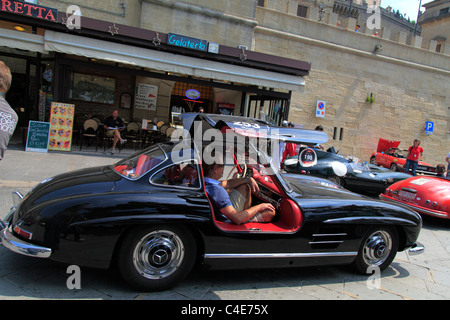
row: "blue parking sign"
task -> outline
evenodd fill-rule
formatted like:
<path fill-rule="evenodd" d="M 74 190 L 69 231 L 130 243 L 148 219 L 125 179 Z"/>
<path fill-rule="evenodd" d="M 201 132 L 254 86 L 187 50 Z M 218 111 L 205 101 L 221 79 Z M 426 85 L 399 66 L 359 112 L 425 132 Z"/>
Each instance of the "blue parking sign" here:
<path fill-rule="evenodd" d="M 434 123 L 430 121 L 427 121 L 426 124 L 425 133 L 428 135 L 432 135 L 433 133 Z"/>

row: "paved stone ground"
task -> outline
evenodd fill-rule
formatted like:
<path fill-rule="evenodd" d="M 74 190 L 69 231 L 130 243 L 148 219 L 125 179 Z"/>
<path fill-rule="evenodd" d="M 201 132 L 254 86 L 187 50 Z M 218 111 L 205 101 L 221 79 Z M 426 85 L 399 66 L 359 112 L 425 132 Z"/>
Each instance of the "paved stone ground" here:
<path fill-rule="evenodd" d="M 261 270 L 209 271 L 195 270 L 187 279 L 174 289 L 162 292 L 144 293 L 133 291 L 122 281 L 116 270 L 81 269 L 81 289 L 69 290 L 66 285 L 69 275 L 65 266 L 42 259 L 34 259 L 12 253 L 0 245 L 0 299 L 103 299 L 148 300 L 238 300 L 246 301 L 267 300 L 371 300 L 375 299 L 392 300 L 445 300 L 450 299 L 450 222 L 428 217 L 424 217 L 424 227 L 418 240 L 426 246 L 425 254 L 412 256 L 405 252 L 399 253 L 390 268 L 383 272 L 379 283 L 370 281 L 370 278 L 356 274 L 346 266 L 329 267 Z M 81 168 L 111 164 L 117 161 L 126 154 L 131 154 L 135 150 L 127 150 L 118 156 L 87 150 L 82 152 L 60 153 L 56 152 L 42 153 L 26 152 L 21 148 L 14 146 L 7 151 L 5 159 L 0 162 L 0 219 L 5 216 L 12 204 L 11 191 L 18 190 L 25 194 L 35 184 L 56 174 Z"/>

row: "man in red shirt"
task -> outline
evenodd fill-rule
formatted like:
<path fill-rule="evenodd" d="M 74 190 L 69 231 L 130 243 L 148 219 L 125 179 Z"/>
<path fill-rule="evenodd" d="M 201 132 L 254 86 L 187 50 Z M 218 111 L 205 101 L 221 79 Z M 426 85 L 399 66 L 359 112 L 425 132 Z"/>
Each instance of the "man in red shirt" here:
<path fill-rule="evenodd" d="M 423 148 L 419 146 L 420 144 L 420 140 L 416 139 L 415 139 L 412 146 L 409 147 L 408 152 L 407 159 L 405 167 L 405 173 L 409 173 L 410 166 L 412 169 L 412 175 L 415 176 L 418 163 L 421 159 L 423 154 Z"/>

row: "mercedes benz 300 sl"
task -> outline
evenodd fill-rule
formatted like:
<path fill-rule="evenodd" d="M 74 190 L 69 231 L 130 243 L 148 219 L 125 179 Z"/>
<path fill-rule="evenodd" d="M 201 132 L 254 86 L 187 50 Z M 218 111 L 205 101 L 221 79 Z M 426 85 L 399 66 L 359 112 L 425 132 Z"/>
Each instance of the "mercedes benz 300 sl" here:
<path fill-rule="evenodd" d="M 382 270 L 389 266 L 397 252 L 410 248 L 420 252 L 421 247 L 416 244 L 422 225 L 421 217 L 414 211 L 377 200 L 369 199 L 342 189 L 329 187 L 330 182 L 293 175 L 283 176 L 272 163 L 267 147 L 252 140 L 265 138 L 269 145 L 275 141 L 292 141 L 298 143 L 325 143 L 328 138 L 323 132 L 275 127 L 259 120 L 229 116 L 184 114 L 187 138 L 172 142 L 157 144 L 111 166 L 104 166 L 60 174 L 37 185 L 14 207 L 1 224 L 1 241 L 6 248 L 24 255 L 84 266 L 107 268 L 116 263 L 125 281 L 139 290 L 161 290 L 174 286 L 187 276 L 194 266 L 202 265 L 208 268 L 263 268 L 353 264 L 359 272 L 366 273 L 372 265 Z M 201 158 L 203 150 L 197 144 L 216 131 L 237 136 L 245 147 L 244 152 L 232 144 L 227 146 L 226 153 L 233 160 L 232 167 L 240 177 L 252 177 L 259 186 L 259 192 L 252 195 L 252 203 L 269 202 L 276 208 L 276 218 L 270 223 L 251 222 L 237 225 L 216 216 L 206 192 Z M 194 139 L 196 133 L 202 133 L 201 139 Z"/>

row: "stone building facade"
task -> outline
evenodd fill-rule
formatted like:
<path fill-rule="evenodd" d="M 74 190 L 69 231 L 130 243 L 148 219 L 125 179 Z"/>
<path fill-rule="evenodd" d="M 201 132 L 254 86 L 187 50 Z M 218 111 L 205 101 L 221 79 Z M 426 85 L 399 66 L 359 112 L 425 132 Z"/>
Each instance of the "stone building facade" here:
<path fill-rule="evenodd" d="M 443 52 L 445 45 L 449 46 L 450 40 L 450 0 L 436 0 L 423 5 L 426 9 L 419 19 L 419 24 L 423 27 L 423 32 L 422 36 L 424 41 L 430 43 L 430 50 L 434 48 L 436 52 Z"/>
<path fill-rule="evenodd" d="M 371 154 L 376 148 L 379 137 L 383 138 L 402 141 L 400 147 L 408 148 L 414 138 L 420 138 L 425 151 L 424 160 L 434 164 L 443 162 L 450 145 L 450 63 L 449 48 L 445 46 L 439 55 L 420 36 L 412 37 L 405 32 L 393 32 L 388 28 L 384 28 L 382 20 L 380 36 L 375 38 L 371 30 L 357 33 L 353 31 L 357 19 L 350 18 L 336 26 L 337 15 L 329 13 L 324 21 L 301 18 L 283 10 L 284 5 L 277 7 L 258 7 L 256 18 L 258 22 L 254 36 L 255 50 L 282 54 L 311 62 L 312 68 L 307 80 L 304 92 L 294 92 L 291 103 L 290 120 L 304 124 L 309 129 L 321 124 L 330 137 L 329 145 L 333 145 L 345 155 L 353 155 L 363 160 L 368 160 Z M 316 118 L 315 113 L 316 100 L 323 100 L 327 102 L 326 118 Z M 425 135 L 425 121 L 432 121 L 435 125 L 433 135 Z M 365 102 L 370 94 L 376 98 L 374 103 Z"/>
<path fill-rule="evenodd" d="M 311 62 L 311 68 L 303 89 L 290 92 L 291 96 L 288 119 L 309 129 L 321 124 L 330 138 L 326 146 L 334 146 L 343 155 L 352 155 L 364 161 L 376 150 L 378 139 L 382 138 L 402 141 L 400 147 L 407 148 L 415 138 L 421 139 L 425 151 L 424 160 L 434 165 L 443 162 L 450 146 L 450 45 L 442 44 L 439 52 L 435 52 L 436 40 L 413 36 L 405 32 L 390 29 L 381 18 L 379 36 L 373 36 L 373 30 L 367 28 L 359 32 L 354 32 L 357 20 L 353 18 L 341 19 L 333 10 L 334 1 L 330 0 L 241 0 L 219 1 L 189 0 L 101 0 L 93 2 L 85 0 L 71 1 L 38 0 L 40 5 L 56 8 L 61 12 L 66 12 L 67 7 L 75 3 L 81 10 L 83 16 L 118 24 L 167 33 L 176 33 L 217 43 L 235 48 L 242 46 L 253 52 L 259 52 L 290 59 Z M 326 101 L 326 113 L 324 118 L 316 117 L 316 105 L 318 100 Z M 435 123 L 432 135 L 425 134 L 426 120 Z M 308 7 L 306 16 L 302 16 L 304 7 Z M 374 99 L 367 101 L 371 95 Z"/>

